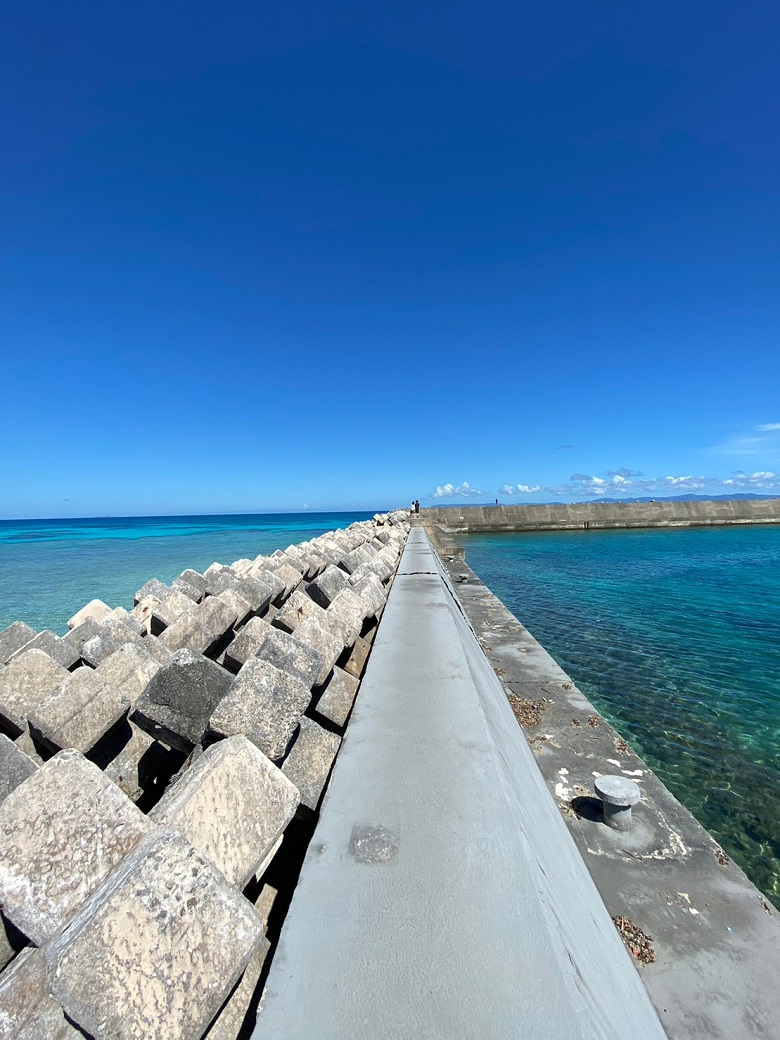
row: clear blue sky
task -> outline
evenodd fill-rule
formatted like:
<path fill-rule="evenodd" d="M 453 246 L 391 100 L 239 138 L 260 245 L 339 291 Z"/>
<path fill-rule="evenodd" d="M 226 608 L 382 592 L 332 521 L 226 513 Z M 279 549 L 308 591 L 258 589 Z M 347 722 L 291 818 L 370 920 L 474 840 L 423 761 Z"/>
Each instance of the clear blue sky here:
<path fill-rule="evenodd" d="M 780 490 L 780 6 L 776 0 L 568 0 L 455 3 L 451 0 L 271 0 L 239 2 L 6 0 L 0 12 L 0 332 L 2 371 L 0 516 L 15 517 L 388 506 L 433 501 L 570 501 L 616 491 L 626 496 Z"/>

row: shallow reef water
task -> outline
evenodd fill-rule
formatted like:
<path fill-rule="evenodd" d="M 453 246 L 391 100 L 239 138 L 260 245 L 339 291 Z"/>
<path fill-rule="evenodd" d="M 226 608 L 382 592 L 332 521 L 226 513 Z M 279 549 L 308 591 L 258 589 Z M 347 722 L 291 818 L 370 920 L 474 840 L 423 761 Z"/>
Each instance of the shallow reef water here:
<path fill-rule="evenodd" d="M 567 671 L 574 681 L 776 906 L 780 907 L 780 526 L 700 528 L 475 535 L 461 537 L 470 566 Z"/>

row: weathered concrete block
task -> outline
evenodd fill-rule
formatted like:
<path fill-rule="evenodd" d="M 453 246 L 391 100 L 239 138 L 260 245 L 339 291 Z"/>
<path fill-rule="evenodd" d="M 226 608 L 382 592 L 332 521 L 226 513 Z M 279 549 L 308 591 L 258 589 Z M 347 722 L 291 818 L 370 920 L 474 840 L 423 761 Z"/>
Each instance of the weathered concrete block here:
<path fill-rule="evenodd" d="M 273 601 L 278 605 L 282 603 L 300 584 L 302 580 L 302 574 L 298 569 L 290 565 L 289 561 L 284 560 L 276 563 L 273 567 L 273 572 L 279 580 L 284 581 L 285 589 L 283 595 L 278 595 Z"/>
<path fill-rule="evenodd" d="M 242 1030 L 245 1026 L 250 1029 L 254 1027 L 256 1016 L 255 1006 L 256 992 L 264 964 L 270 948 L 270 942 L 264 936 L 259 948 L 248 964 L 238 984 L 204 1037 L 204 1040 L 235 1040 L 242 1034 Z"/>
<path fill-rule="evenodd" d="M 358 636 L 355 642 L 352 652 L 347 660 L 343 665 L 344 670 L 355 677 L 361 679 L 371 648 L 370 644 L 365 640 Z"/>
<path fill-rule="evenodd" d="M 341 561 L 340 566 L 346 573 L 350 574 L 361 566 L 369 563 L 367 555 L 361 545 L 344 555 Z"/>
<path fill-rule="evenodd" d="M 323 608 L 319 606 L 304 592 L 300 590 L 295 590 L 280 608 L 274 618 L 274 626 L 288 632 L 293 632 L 300 623 L 307 618 L 318 617 L 324 614 Z"/>
<path fill-rule="evenodd" d="M 356 594 L 350 587 L 338 593 L 331 603 L 326 613 L 338 617 L 348 626 L 349 637 L 346 641 L 350 646 L 359 634 L 366 615 L 367 606 L 364 600 Z"/>
<path fill-rule="evenodd" d="M 138 645 L 154 660 L 161 666 L 169 663 L 172 657 L 172 651 L 165 645 L 161 642 L 160 638 L 148 634 Z"/>
<path fill-rule="evenodd" d="M 315 713 L 342 728 L 345 726 L 359 688 L 359 680 L 341 668 L 337 666 L 327 684 L 315 707 Z"/>
<path fill-rule="evenodd" d="M 250 619 L 245 627 L 240 630 L 225 650 L 224 666 L 235 673 L 245 664 L 248 659 L 256 654 L 272 629 L 270 624 L 262 618 L 256 617 Z"/>
<path fill-rule="evenodd" d="M 194 615 L 204 626 L 212 631 L 218 637 L 222 637 L 235 625 L 239 612 L 218 596 L 208 596 L 198 607 L 193 610 Z"/>
<path fill-rule="evenodd" d="M 171 589 L 168 585 L 153 577 L 134 593 L 134 605 L 138 605 L 143 600 L 150 596 L 160 600 L 164 599 Z"/>
<path fill-rule="evenodd" d="M 164 596 L 149 595 L 138 602 L 135 607 L 133 613 L 142 623 L 147 633 L 155 635 L 159 635 L 180 616 L 192 608 L 192 599 L 173 589 L 169 589 Z"/>
<path fill-rule="evenodd" d="M 308 585 L 306 591 L 313 601 L 324 609 L 328 607 L 337 594 L 343 589 L 349 586 L 349 578 L 344 570 L 331 564 L 312 582 Z"/>
<path fill-rule="evenodd" d="M 234 589 L 228 589 L 218 594 L 215 598 L 226 604 L 235 616 L 234 626 L 237 627 L 245 623 L 253 613 L 253 609 L 249 601 L 237 591 Z"/>
<path fill-rule="evenodd" d="M 324 683 L 342 653 L 344 649 L 344 643 L 320 625 L 319 620 L 315 617 L 310 617 L 299 624 L 292 634 L 293 638 L 316 650 L 322 656 L 322 665 L 312 684 L 318 687 Z"/>
<path fill-rule="evenodd" d="M 38 768 L 37 764 L 31 759 L 7 737 L 0 733 L 0 803 Z"/>
<path fill-rule="evenodd" d="M 140 621 L 132 615 L 133 614 L 122 607 L 118 607 L 113 609 L 109 615 L 101 622 L 101 626 L 108 622 L 117 622 L 123 624 L 139 637 L 145 634 L 144 628 Z"/>
<path fill-rule="evenodd" d="M 62 637 L 62 641 L 70 646 L 80 657 L 83 645 L 90 639 L 99 633 L 99 624 L 97 620 L 91 617 L 88 617 L 78 625 L 71 629 Z"/>
<path fill-rule="evenodd" d="M 91 618 L 99 624 L 108 616 L 112 613 L 112 609 L 100 599 L 93 599 L 78 611 L 68 620 L 67 625 L 69 629 L 75 629 L 81 624 L 89 618 Z"/>
<path fill-rule="evenodd" d="M 273 628 L 258 651 L 255 659 L 262 658 L 281 670 L 289 673 L 297 678 L 310 690 L 323 666 L 322 654 L 312 648 L 295 640 L 286 632 Z"/>
<path fill-rule="evenodd" d="M 43 951 L 30 947 L 20 952 L 10 967 L 0 976 L 0 1040 L 79 1040 L 84 1036 L 67 1021 L 60 1005 L 49 995 L 46 984 L 47 968 Z"/>
<path fill-rule="evenodd" d="M 144 641 L 140 644 L 127 644 L 121 647 L 97 666 L 96 674 L 119 690 L 129 701 L 132 709 L 148 684 L 160 669 L 161 664 L 149 655 Z"/>
<path fill-rule="evenodd" d="M 178 576 L 198 591 L 201 599 L 205 596 L 207 589 L 207 581 L 203 575 L 192 569 L 186 569 Z"/>
<path fill-rule="evenodd" d="M 27 727 L 23 732 L 13 740 L 14 745 L 25 754 L 38 766 L 42 765 L 45 760 L 50 756 L 44 752 L 45 758 L 41 754 L 41 749 L 34 742 Z"/>
<path fill-rule="evenodd" d="M 262 614 L 269 606 L 274 594 L 273 588 L 269 582 L 246 572 L 237 581 L 236 592 L 250 604 L 253 613 Z M 278 582 L 274 582 L 274 586 L 278 586 Z"/>
<path fill-rule="evenodd" d="M 159 637 L 160 642 L 171 651 L 176 651 L 185 648 L 204 655 L 221 639 L 213 631 L 200 621 L 194 609 L 191 609 L 179 616 Z"/>
<path fill-rule="evenodd" d="M 209 568 L 205 575 L 207 586 L 207 593 L 211 596 L 216 596 L 225 591 L 238 589 L 239 580 L 238 577 L 230 568 L 221 568 L 212 570 Z"/>
<path fill-rule="evenodd" d="M 379 578 L 374 574 L 370 574 L 352 586 L 354 592 L 362 597 L 370 606 L 370 610 L 366 617 L 374 617 L 381 611 L 385 603 L 387 595 L 386 591 Z"/>
<path fill-rule="evenodd" d="M 129 624 L 129 618 L 114 615 L 107 618 L 100 624 L 99 633 L 82 645 L 81 654 L 82 659 L 94 667 L 98 665 L 122 646 L 128 643 L 140 643 L 142 627 L 136 618 L 132 618 L 136 625 Z"/>
<path fill-rule="evenodd" d="M 271 595 L 271 604 L 278 604 L 283 597 L 287 595 L 287 587 L 285 581 L 272 570 L 254 563 L 248 574 L 248 575 L 262 582 L 270 589 Z"/>
<path fill-rule="evenodd" d="M 235 734 L 243 734 L 272 761 L 281 761 L 292 738 L 299 720 L 310 700 L 310 690 L 299 678 L 258 657 L 252 657 L 242 667 L 228 693 L 216 708 L 209 721 L 209 732 L 218 737 L 229 737 Z"/>
<path fill-rule="evenodd" d="M 141 842 L 85 906 L 69 928 L 52 942 L 47 951 L 49 988 L 69 1015 L 96 1040 L 142 1040 L 164 1036 L 166 1040 L 193 1040 L 200 1038 L 251 959 L 263 944 L 262 918 L 256 910 L 204 857 L 178 834 L 155 828 Z"/>
<path fill-rule="evenodd" d="M 153 678 L 137 702 L 132 720 L 158 740 L 187 753 L 200 742 L 212 712 L 228 691 L 232 677 L 226 670 L 201 655 L 183 648 L 174 654 L 169 664 L 162 667 Z"/>
<path fill-rule="evenodd" d="M 310 719 L 302 717 L 299 724 L 299 732 L 291 749 L 284 762 L 283 771 L 300 793 L 300 804 L 311 812 L 317 812 L 331 770 L 341 742 L 340 737 L 326 730 Z"/>
<path fill-rule="evenodd" d="M 16 621 L 0 633 L 0 664 L 6 663 L 11 657 L 19 651 L 36 636 L 36 631 L 22 621 Z"/>
<path fill-rule="evenodd" d="M 0 670 L 0 720 L 14 737 L 25 731 L 28 713 L 42 700 L 65 681 L 69 674 L 66 668 L 54 661 L 42 650 L 23 650 L 12 661 Z"/>
<path fill-rule="evenodd" d="M 32 638 L 16 655 L 12 656 L 11 660 L 20 653 L 30 650 L 39 650 L 44 652 L 53 660 L 67 669 L 72 669 L 80 660 L 80 653 L 72 646 L 49 630 L 43 630 Z"/>
<path fill-rule="evenodd" d="M 206 749 L 192 768 L 173 784 L 150 814 L 150 818 L 162 826 L 179 832 L 220 870 L 231 884 L 242 890 L 275 844 L 294 815 L 300 799 L 296 786 L 244 735 L 234 735 Z"/>
<path fill-rule="evenodd" d="M 192 602 L 196 603 L 200 602 L 204 594 L 197 587 L 179 575 L 171 584 L 171 589 L 187 597 Z"/>
<path fill-rule="evenodd" d="M 35 739 L 45 747 L 55 751 L 70 748 L 86 753 L 127 714 L 131 701 L 111 683 L 91 669 L 82 667 L 69 675 L 61 685 L 37 704 L 28 717 L 28 726 Z"/>
<path fill-rule="evenodd" d="M 6 797 L 0 808 L 0 897 L 6 916 L 37 945 L 42 945 L 73 916 L 77 909 L 138 842 L 152 824 L 95 765 L 73 750 L 66 750 L 53 757 Z"/>

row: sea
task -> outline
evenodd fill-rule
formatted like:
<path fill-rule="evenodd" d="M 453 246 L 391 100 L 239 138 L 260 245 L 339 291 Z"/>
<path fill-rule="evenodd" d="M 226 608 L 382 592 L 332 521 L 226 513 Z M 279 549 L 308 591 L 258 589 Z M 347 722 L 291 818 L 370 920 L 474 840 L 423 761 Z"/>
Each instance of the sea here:
<path fill-rule="evenodd" d="M 780 908 L 780 525 L 616 531 L 558 532 L 461 536 L 470 566 L 571 675 L 574 681 L 770 899 Z M 132 606 L 134 592 L 152 576 L 168 582 L 189 566 L 201 572 L 211 564 L 264 554 L 374 515 L 362 512 L 274 514 L 0 521 L 0 630 L 16 620 L 64 634 L 68 618 L 90 599 L 100 598 L 111 606 Z"/>
<path fill-rule="evenodd" d="M 469 565 L 569 674 L 578 686 L 776 906 L 780 907 L 780 526 L 554 532 L 460 536 Z"/>

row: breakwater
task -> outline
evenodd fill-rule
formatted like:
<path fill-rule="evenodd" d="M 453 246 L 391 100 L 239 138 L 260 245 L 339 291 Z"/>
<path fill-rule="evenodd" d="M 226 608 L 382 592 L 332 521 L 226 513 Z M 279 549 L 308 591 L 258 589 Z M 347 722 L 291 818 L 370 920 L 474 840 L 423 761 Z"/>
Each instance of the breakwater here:
<path fill-rule="evenodd" d="M 599 502 L 539 505 L 479 505 L 440 507 L 426 507 L 421 514 L 424 521 L 441 526 L 445 531 L 456 533 L 626 528 L 704 526 L 726 524 L 749 524 L 780 523 L 780 499 L 763 500 L 673 501 L 603 503 Z"/>
<path fill-rule="evenodd" d="M 156 1037 L 162 1040 L 234 1040 L 250 1031 L 278 935 L 372 646 L 409 527 L 403 513 L 387 514 L 264 556 L 182 572 L 170 585 L 153 578 L 137 590 L 131 610 L 93 600 L 71 617 L 65 637 L 15 622 L 0 634 L 0 1038 L 93 1037 L 97 1040 Z"/>

